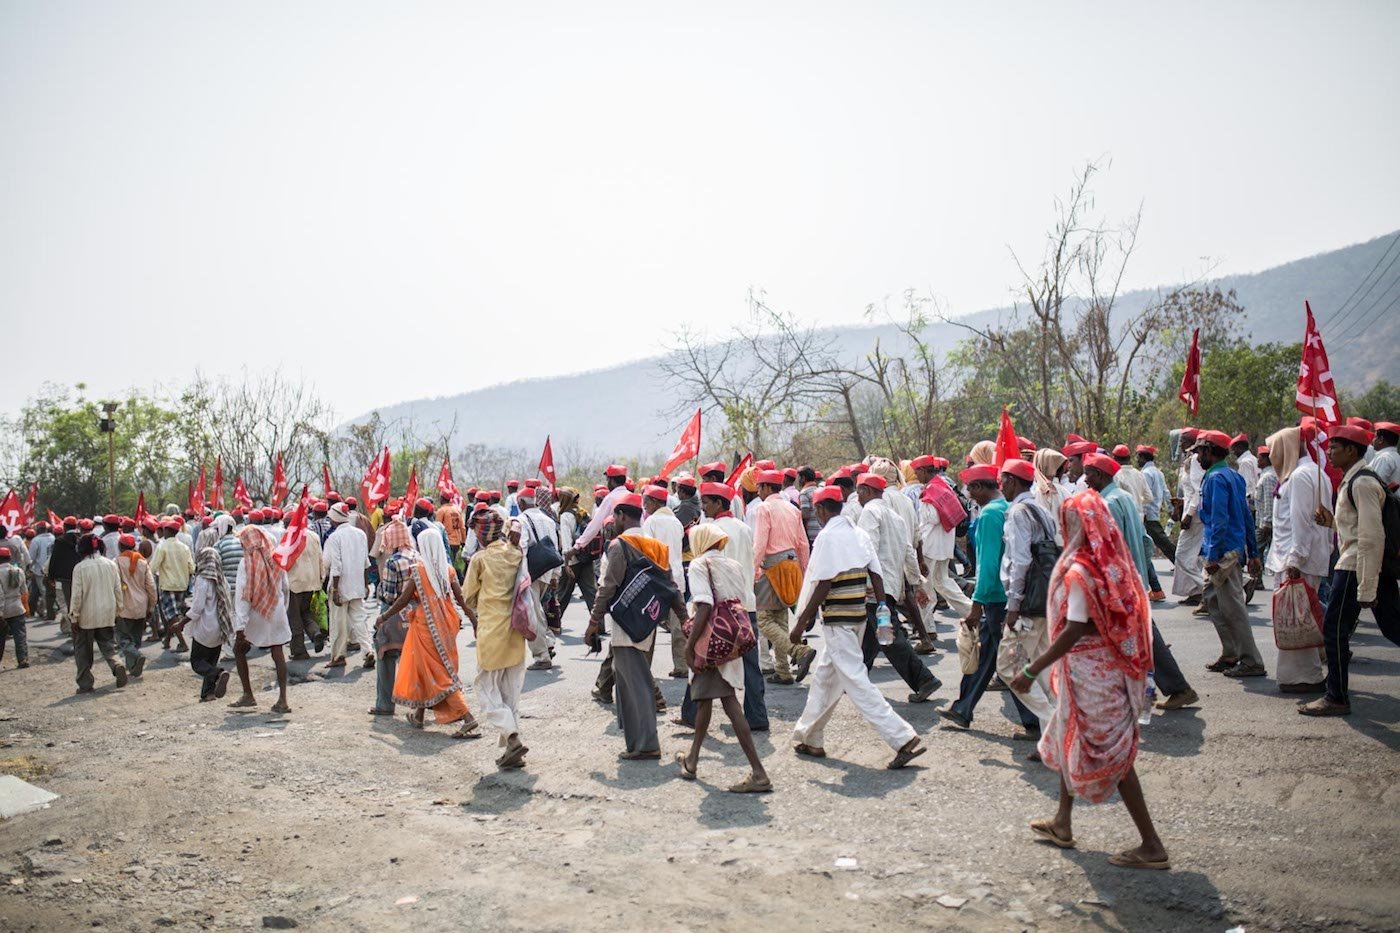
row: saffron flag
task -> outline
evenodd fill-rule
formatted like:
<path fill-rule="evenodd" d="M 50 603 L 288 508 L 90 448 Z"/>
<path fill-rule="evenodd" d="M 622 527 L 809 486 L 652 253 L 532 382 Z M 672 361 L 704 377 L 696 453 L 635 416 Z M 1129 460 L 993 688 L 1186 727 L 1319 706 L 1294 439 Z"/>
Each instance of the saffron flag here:
<path fill-rule="evenodd" d="M 750 451 L 740 460 L 726 480 L 726 485 L 736 489 L 739 479 L 748 468 L 752 465 L 753 459 L 753 455 Z"/>
<path fill-rule="evenodd" d="M 217 510 L 225 510 L 224 489 L 224 482 L 221 463 L 221 456 L 216 458 L 216 466 L 214 476 L 214 491 L 212 503 L 213 508 Z"/>
<path fill-rule="evenodd" d="M 21 524 L 20 517 L 22 513 L 22 504 L 15 490 L 11 488 L 5 497 L 0 503 L 0 525 L 3 525 L 7 532 L 19 528 Z"/>
<path fill-rule="evenodd" d="M 233 500 L 246 510 L 253 508 L 253 501 L 243 481 L 240 476 L 235 479 L 233 495 Z"/>
<path fill-rule="evenodd" d="M 1021 459 L 1018 438 L 1016 434 L 1010 417 L 1008 408 L 1004 406 L 1000 421 L 1000 427 L 996 441 L 995 464 L 999 471 L 1007 460 Z"/>
<path fill-rule="evenodd" d="M 289 492 L 284 469 L 283 456 L 279 451 L 275 462 L 270 505 L 280 508 Z"/>
<path fill-rule="evenodd" d="M 441 496 L 449 498 L 453 505 L 461 507 L 462 497 L 453 480 L 449 458 L 445 456 L 437 479 L 436 488 Z"/>
<path fill-rule="evenodd" d="M 419 495 L 419 485 L 416 473 L 416 465 L 412 465 L 410 475 L 406 488 L 404 500 L 404 513 L 406 518 L 410 518 L 413 512 L 414 506 Z"/>
<path fill-rule="evenodd" d="M 698 456 L 701 444 L 701 409 L 697 408 L 681 434 L 671 454 L 657 476 L 662 479 L 669 477 L 671 471 L 686 461 Z"/>
<path fill-rule="evenodd" d="M 144 500 L 144 490 L 138 494 L 138 500 L 135 513 L 135 520 L 139 526 L 143 524 L 148 515 Z"/>
<path fill-rule="evenodd" d="M 304 549 L 307 537 L 310 502 L 309 487 L 304 484 L 298 503 L 287 522 L 286 529 L 273 553 L 273 561 L 285 571 L 289 571 Z"/>
<path fill-rule="evenodd" d="M 1187 356 L 1185 369 L 1178 394 L 1179 399 L 1186 404 L 1190 413 L 1194 416 L 1199 411 L 1201 395 L 1200 388 L 1201 357 L 1199 346 L 1199 327 L 1193 331 L 1192 343 Z"/>
<path fill-rule="evenodd" d="M 22 505 L 21 523 L 26 526 L 33 523 L 35 515 L 38 483 L 32 484 Z"/>
<path fill-rule="evenodd" d="M 537 470 L 548 481 L 551 491 L 555 490 L 556 482 L 556 474 L 550 437 L 547 436 Z"/>
<path fill-rule="evenodd" d="M 203 517 L 206 500 L 207 482 L 205 467 L 201 466 L 201 470 L 198 482 L 193 487 L 188 500 L 188 508 L 194 512 L 196 518 Z"/>
<path fill-rule="evenodd" d="M 1305 301 L 1306 327 L 1296 391 L 1296 408 L 1305 414 L 1313 416 L 1322 427 L 1340 424 L 1342 420 L 1335 381 L 1330 371 L 1328 356 L 1309 304 Z"/>
<path fill-rule="evenodd" d="M 386 444 L 380 454 L 373 459 L 367 469 L 362 484 L 363 496 L 365 500 L 364 506 L 366 510 L 372 509 L 376 504 L 387 500 L 390 496 L 391 464 L 389 448 Z"/>

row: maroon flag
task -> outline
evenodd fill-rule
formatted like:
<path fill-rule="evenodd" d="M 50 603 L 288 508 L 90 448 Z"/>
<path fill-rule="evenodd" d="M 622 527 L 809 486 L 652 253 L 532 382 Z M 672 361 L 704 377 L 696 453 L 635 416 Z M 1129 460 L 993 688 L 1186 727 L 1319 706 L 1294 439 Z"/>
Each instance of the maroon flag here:
<path fill-rule="evenodd" d="M 546 479 L 552 491 L 556 488 L 556 475 L 550 438 L 547 436 L 542 454 L 537 470 Z"/>
<path fill-rule="evenodd" d="M 753 464 L 753 455 L 750 451 L 740 460 L 726 480 L 726 485 L 737 490 L 737 484 L 742 474 Z"/>
<path fill-rule="evenodd" d="M 1000 420 L 1000 427 L 996 441 L 995 464 L 999 471 L 1007 460 L 1021 459 L 1019 443 L 1010 417 L 1008 408 L 1004 405 Z"/>
<path fill-rule="evenodd" d="M 1330 371 L 1328 356 L 1309 304 L 1305 301 L 1306 327 L 1296 391 L 1296 407 L 1305 414 L 1313 416 L 1323 427 L 1340 424 L 1342 420 L 1335 381 Z"/>
<path fill-rule="evenodd" d="M 369 510 L 376 504 L 387 500 L 390 496 L 391 464 L 389 448 L 386 444 L 381 453 L 372 460 L 367 469 L 362 484 L 363 496 L 365 500 L 364 509 Z"/>
<path fill-rule="evenodd" d="M 62 518 L 55 513 L 52 509 L 47 509 L 48 520 L 55 534 L 62 533 L 63 525 Z"/>
<path fill-rule="evenodd" d="M 333 488 L 331 476 L 328 465 L 327 463 L 323 462 L 323 496 L 329 493 Z"/>
<path fill-rule="evenodd" d="M 1185 370 L 1178 394 L 1179 399 L 1185 403 L 1192 415 L 1198 414 L 1201 394 L 1200 388 L 1201 356 L 1199 346 L 1199 327 L 1193 331 L 1192 343 L 1187 357 Z"/>
<path fill-rule="evenodd" d="M 286 529 L 273 553 L 273 561 L 285 571 L 289 571 L 302 552 L 306 544 L 310 498 L 308 486 L 304 484 L 300 498 L 287 523 Z"/>
<path fill-rule="evenodd" d="M 697 408 L 681 434 L 671 454 L 657 476 L 663 479 L 669 477 L 671 471 L 686 461 L 699 455 L 701 443 L 701 409 Z"/>

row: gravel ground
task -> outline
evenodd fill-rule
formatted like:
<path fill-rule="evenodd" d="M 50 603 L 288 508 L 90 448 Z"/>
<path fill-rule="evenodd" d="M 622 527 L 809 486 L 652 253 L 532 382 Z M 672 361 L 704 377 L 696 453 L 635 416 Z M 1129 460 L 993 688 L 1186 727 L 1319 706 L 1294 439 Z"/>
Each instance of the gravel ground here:
<path fill-rule="evenodd" d="M 346 930 L 889 929 L 1395 929 L 1400 920 L 1394 877 L 1400 864 L 1397 656 L 1367 618 L 1357 639 L 1351 719 L 1300 718 L 1270 680 L 1239 683 L 1202 671 L 1219 649 L 1212 627 L 1183 608 L 1158 608 L 1157 621 L 1202 698 L 1200 709 L 1156 716 L 1145 732 L 1139 767 L 1151 811 L 1176 866 L 1170 872 L 1130 872 L 1109 866 L 1107 856 L 1136 842 L 1131 822 L 1118 802 L 1076 810 L 1077 851 L 1032 843 L 1025 823 L 1053 812 L 1057 776 L 1024 758 L 1004 694 L 989 693 L 969 734 L 938 728 L 938 713 L 955 695 L 957 663 L 946 618 L 935 671 L 947 684 L 928 705 L 907 705 L 905 687 L 882 662 L 874 679 L 930 747 L 914 768 L 885 771 L 890 752 L 845 703 L 829 727 L 825 762 L 796 758 L 789 741 L 806 689 L 768 687 L 772 731 L 758 739 L 778 792 L 741 798 L 722 791 L 746 772 L 742 754 L 727 729 L 713 729 L 696 784 L 679 781 L 671 757 L 689 741 L 670 721 L 685 685 L 662 680 L 673 710 L 662 722 L 663 762 L 620 762 L 621 740 L 610 711 L 588 699 L 598 662 L 579 644 L 585 616 L 576 603 L 568 613 L 556 672 L 528 674 L 522 706 L 531 753 L 525 771 L 497 773 L 495 741 L 454 742 L 442 727 L 413 732 L 399 719 L 371 718 L 372 671 L 322 678 L 320 661 L 293 665 L 292 715 L 272 717 L 274 693 L 262 690 L 255 714 L 197 702 L 197 683 L 184 658 L 147 645 L 147 673 L 119 691 L 103 668 L 95 695 L 74 696 L 72 660 L 59 652 L 56 624 L 30 625 L 34 667 L 0 671 L 0 767 L 62 795 L 49 808 L 0 824 L 0 930 L 291 927 Z M 1274 656 L 1262 595 L 1251 608 L 1257 637 L 1272 672 Z M 254 659 L 255 683 L 268 684 L 272 664 L 265 654 Z M 663 644 L 655 668 L 664 678 L 670 658 Z M 474 652 L 462 651 L 468 678 Z"/>

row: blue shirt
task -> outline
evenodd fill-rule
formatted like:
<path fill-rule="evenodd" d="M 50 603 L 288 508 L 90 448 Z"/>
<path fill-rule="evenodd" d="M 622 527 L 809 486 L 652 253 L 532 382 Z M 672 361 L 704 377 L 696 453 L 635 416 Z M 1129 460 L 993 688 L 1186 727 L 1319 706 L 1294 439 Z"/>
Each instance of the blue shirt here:
<path fill-rule="evenodd" d="M 1244 479 L 1236 472 L 1228 468 L 1224 461 L 1220 461 L 1205 472 L 1202 486 L 1199 516 L 1204 528 L 1203 559 L 1208 562 L 1218 562 L 1228 551 L 1240 552 L 1250 559 L 1258 556 L 1254 518 L 1247 499 Z"/>

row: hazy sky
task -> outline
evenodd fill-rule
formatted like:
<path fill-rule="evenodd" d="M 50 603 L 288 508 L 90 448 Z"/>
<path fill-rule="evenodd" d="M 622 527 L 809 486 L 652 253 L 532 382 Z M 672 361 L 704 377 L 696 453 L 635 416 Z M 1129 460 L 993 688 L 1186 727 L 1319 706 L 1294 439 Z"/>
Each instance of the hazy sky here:
<path fill-rule="evenodd" d="M 1034 257 L 1071 173 L 1088 158 L 1112 157 L 1097 203 L 1112 218 L 1145 206 L 1140 248 L 1127 284 L 1146 287 L 1196 273 L 1207 256 L 1224 272 L 1248 272 L 1400 227 L 1399 3 L 744 3 L 76 2 L 0 0 L 0 300 L 8 362 L 2 407 L 12 411 L 41 378 L 87 382 L 98 391 L 277 364 L 306 373 L 344 417 L 383 403 L 650 356 L 683 321 L 719 334 L 744 317 L 747 286 L 765 288 L 772 304 L 825 324 L 857 321 L 865 304 L 911 286 L 933 291 L 955 313 L 1004 304 L 1016 279 L 1009 249 Z M 373 372 L 391 346 L 412 347 L 412 364 Z"/>

